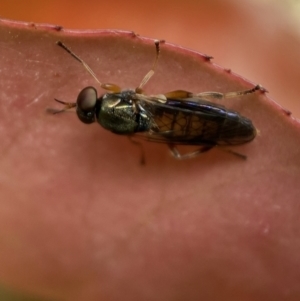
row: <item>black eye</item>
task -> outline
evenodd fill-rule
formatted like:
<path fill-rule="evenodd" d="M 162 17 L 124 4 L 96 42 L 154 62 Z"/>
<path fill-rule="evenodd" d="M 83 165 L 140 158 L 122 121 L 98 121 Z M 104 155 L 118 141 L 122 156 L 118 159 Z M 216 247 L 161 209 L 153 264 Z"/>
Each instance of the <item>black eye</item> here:
<path fill-rule="evenodd" d="M 95 111 L 97 100 L 97 92 L 95 88 L 91 87 L 85 87 L 79 94 L 77 100 L 77 106 L 76 111 L 79 119 L 84 123 L 89 124 L 94 122 L 95 120 Z"/>

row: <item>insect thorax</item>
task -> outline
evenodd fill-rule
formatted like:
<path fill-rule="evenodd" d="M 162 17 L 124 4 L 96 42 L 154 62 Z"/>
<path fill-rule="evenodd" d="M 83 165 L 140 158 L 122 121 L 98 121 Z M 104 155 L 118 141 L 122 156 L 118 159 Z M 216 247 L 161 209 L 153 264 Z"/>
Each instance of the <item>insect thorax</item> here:
<path fill-rule="evenodd" d="M 132 134 L 136 132 L 148 131 L 151 125 L 151 121 L 148 115 L 143 111 L 139 107 L 135 98 L 135 92 L 131 90 L 126 90 L 119 93 L 110 93 L 104 94 L 100 100 L 99 107 L 97 111 L 97 120 L 104 128 L 113 132 L 117 134 L 126 135 Z"/>

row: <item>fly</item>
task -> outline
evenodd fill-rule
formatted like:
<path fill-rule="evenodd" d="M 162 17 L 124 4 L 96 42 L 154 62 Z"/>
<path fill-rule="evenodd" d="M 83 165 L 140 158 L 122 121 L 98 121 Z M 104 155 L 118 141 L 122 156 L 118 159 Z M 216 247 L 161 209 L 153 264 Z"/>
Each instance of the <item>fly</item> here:
<path fill-rule="evenodd" d="M 79 61 L 90 74 L 107 93 L 98 97 L 96 88 L 90 86 L 83 89 L 79 94 L 76 102 L 66 102 L 54 99 L 65 106 L 62 110 L 55 110 L 54 113 L 60 113 L 75 107 L 79 119 L 86 124 L 97 122 L 104 128 L 116 134 L 132 137 L 138 135 L 149 141 L 167 144 L 173 156 L 178 159 L 192 158 L 217 146 L 239 145 L 252 141 L 256 135 L 256 130 L 250 119 L 244 117 L 237 112 L 226 108 L 221 105 L 210 102 L 209 99 L 224 99 L 247 95 L 259 90 L 266 91 L 262 86 L 258 85 L 251 89 L 242 91 L 225 93 L 211 92 L 192 93 L 184 90 L 177 90 L 157 95 L 147 95 L 143 93 L 143 88 L 154 74 L 160 53 L 160 41 L 155 41 L 156 56 L 151 70 L 146 74 L 138 87 L 134 90 L 122 90 L 118 85 L 107 83 L 101 83 L 88 65 L 62 42 L 58 41 L 57 44 Z M 181 155 L 176 145 L 194 145 L 199 147 L 196 151 Z M 225 149 L 242 158 L 247 159 L 244 155 Z M 142 162 L 144 157 L 142 153 Z"/>

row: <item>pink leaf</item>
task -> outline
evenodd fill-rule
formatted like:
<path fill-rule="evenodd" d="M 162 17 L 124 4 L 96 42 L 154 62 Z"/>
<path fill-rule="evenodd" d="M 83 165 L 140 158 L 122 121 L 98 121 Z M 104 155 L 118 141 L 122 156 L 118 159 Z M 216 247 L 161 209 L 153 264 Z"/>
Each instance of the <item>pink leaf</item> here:
<path fill-rule="evenodd" d="M 0 26 L 0 101 L 1 160 L 0 221 L 1 237 L 0 260 L 0 280 L 8 286 L 46 297 L 68 300 L 218 300 L 275 300 L 279 296 L 299 297 L 299 212 L 300 144 L 299 123 L 278 105 L 259 92 L 245 97 L 224 101 L 224 105 L 240 112 L 251 119 L 261 133 L 254 141 L 233 149 L 248 156 L 248 161 L 243 161 L 229 154 L 216 149 L 191 160 L 177 161 L 170 156 L 165 145 L 145 143 L 147 166 L 139 166 L 139 150 L 125 138 L 106 131 L 96 124 L 84 126 L 72 112 L 55 115 L 46 114 L 46 108 L 61 108 L 54 100 L 74 101 L 82 88 L 92 84 L 102 93 L 94 80 L 78 62 L 55 44 L 60 39 L 89 64 L 102 82 L 112 82 L 124 88 L 135 88 L 151 67 L 156 52 L 152 40 L 140 37 L 131 32 L 111 31 L 71 31 L 48 25 L 33 25 L 15 22 L 1 21 Z M 255 85 L 213 64 L 204 55 L 166 43 L 161 46 L 161 56 L 156 73 L 144 90 L 151 94 L 183 89 L 195 92 L 211 91 L 226 92 L 248 89 Z"/>

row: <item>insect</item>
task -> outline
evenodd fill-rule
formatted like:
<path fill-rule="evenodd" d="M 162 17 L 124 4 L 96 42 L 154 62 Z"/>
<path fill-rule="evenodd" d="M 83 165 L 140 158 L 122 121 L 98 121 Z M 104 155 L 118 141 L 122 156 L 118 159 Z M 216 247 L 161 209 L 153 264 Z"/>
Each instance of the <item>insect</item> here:
<path fill-rule="evenodd" d="M 192 93 L 184 90 L 178 90 L 159 95 L 147 95 L 143 93 L 143 88 L 150 79 L 154 75 L 160 53 L 160 41 L 155 41 L 156 56 L 151 70 L 145 75 L 140 84 L 135 90 L 122 90 L 118 85 L 100 82 L 90 67 L 78 56 L 60 41 L 56 43 L 82 64 L 85 68 L 107 93 L 98 97 L 96 88 L 90 86 L 83 89 L 79 94 L 76 102 L 66 102 L 56 99 L 55 100 L 64 105 L 64 109 L 53 111 L 59 113 L 76 107 L 76 112 L 79 119 L 86 124 L 97 122 L 104 128 L 118 135 L 140 136 L 149 141 L 167 144 L 175 158 L 180 159 L 192 158 L 217 146 L 237 145 L 252 141 L 256 135 L 256 130 L 250 119 L 242 116 L 237 112 L 226 108 L 221 105 L 210 102 L 209 99 L 224 99 L 246 95 L 258 90 L 265 91 L 263 87 L 258 85 L 251 89 L 242 91 L 225 93 L 213 92 Z M 178 145 L 194 145 L 200 147 L 192 153 L 181 154 L 177 148 Z M 244 155 L 225 149 L 242 158 L 247 159 Z"/>

